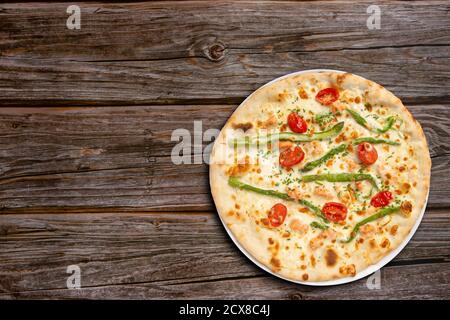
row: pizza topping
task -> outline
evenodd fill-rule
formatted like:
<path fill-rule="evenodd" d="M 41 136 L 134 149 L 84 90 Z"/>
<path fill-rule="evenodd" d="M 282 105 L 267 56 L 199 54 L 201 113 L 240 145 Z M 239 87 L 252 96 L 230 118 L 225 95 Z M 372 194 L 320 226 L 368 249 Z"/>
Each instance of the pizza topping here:
<path fill-rule="evenodd" d="M 339 272 L 344 275 L 355 276 L 356 274 L 356 269 L 354 264 L 349 264 L 351 265 L 345 265 L 339 268 Z"/>
<path fill-rule="evenodd" d="M 365 224 L 367 225 L 363 225 L 360 229 L 361 236 L 364 238 L 368 238 L 372 237 L 375 233 L 376 231 L 374 226 L 370 224 Z"/>
<path fill-rule="evenodd" d="M 366 142 L 373 144 L 381 144 L 396 145 L 400 145 L 400 143 L 395 141 L 383 139 L 378 139 L 370 137 L 361 137 L 361 138 L 354 139 L 352 143 L 356 145 L 361 143 Z"/>
<path fill-rule="evenodd" d="M 293 166 L 301 162 L 304 158 L 305 154 L 301 148 L 298 146 L 293 147 L 295 148 L 290 148 L 285 150 L 280 153 L 279 160 L 280 165 L 286 168 L 292 167 Z"/>
<path fill-rule="evenodd" d="M 283 149 L 290 148 L 294 146 L 294 143 L 290 141 L 279 141 L 278 146 L 280 150 Z"/>
<path fill-rule="evenodd" d="M 410 201 L 403 201 L 400 208 L 401 209 L 401 213 L 406 216 L 409 217 L 412 211 L 412 205 Z"/>
<path fill-rule="evenodd" d="M 373 178 L 370 174 L 358 173 L 326 173 L 328 174 L 305 175 L 300 179 L 304 182 L 324 181 L 333 182 L 350 182 L 366 180 L 370 181 L 374 187 L 378 189 L 375 178 Z"/>
<path fill-rule="evenodd" d="M 330 150 L 324 155 L 320 158 L 313 161 L 307 163 L 301 170 L 303 172 L 309 171 L 323 164 L 336 155 L 345 151 L 347 147 L 347 145 L 345 144 L 341 144 L 341 145 Z"/>
<path fill-rule="evenodd" d="M 335 115 L 331 112 L 326 112 L 324 113 L 320 113 L 315 115 L 314 119 L 319 125 L 319 126 L 323 127 L 329 123 L 336 120 Z"/>
<path fill-rule="evenodd" d="M 344 241 L 344 243 L 348 243 L 352 241 L 356 236 L 362 226 L 366 224 L 381 218 L 399 211 L 400 210 L 400 206 L 393 206 L 389 207 L 386 207 L 380 210 L 376 213 L 362 220 L 355 225 L 348 239 Z"/>
<path fill-rule="evenodd" d="M 311 239 L 309 243 L 309 245 L 312 250 L 316 250 L 317 249 L 321 246 L 323 245 L 323 239 L 319 237 L 314 237 L 316 238 Z"/>
<path fill-rule="evenodd" d="M 390 234 L 393 236 L 395 236 L 397 233 L 399 225 L 393 225 L 390 230 Z"/>
<path fill-rule="evenodd" d="M 384 207 L 388 205 L 391 201 L 393 198 L 393 196 L 391 192 L 387 191 L 382 191 L 378 193 L 373 197 L 372 196 L 371 202 L 370 202 L 372 206 L 377 207 Z"/>
<path fill-rule="evenodd" d="M 352 203 L 356 201 L 356 198 L 354 190 L 348 185 L 346 191 L 342 191 L 338 193 L 338 197 L 343 203 L 347 205 Z"/>
<path fill-rule="evenodd" d="M 265 136 L 251 137 L 247 136 L 243 138 L 230 140 L 229 143 L 232 146 L 243 146 L 260 144 L 280 140 L 288 140 L 294 142 L 308 142 L 316 140 L 323 140 L 331 138 L 339 134 L 342 130 L 344 126 L 344 122 L 338 123 L 328 130 L 320 132 L 309 134 L 301 134 L 293 132 L 284 132 L 269 134 Z"/>
<path fill-rule="evenodd" d="M 303 198 L 303 196 L 299 189 L 297 188 L 287 188 L 287 192 L 288 196 L 294 200 L 298 200 L 297 201 Z"/>
<path fill-rule="evenodd" d="M 335 88 L 325 88 L 327 89 L 320 90 L 317 94 L 315 98 L 318 102 L 324 105 L 328 106 L 332 104 L 334 102 L 338 100 L 339 96 L 339 91 Z"/>
<path fill-rule="evenodd" d="M 358 168 L 358 164 L 354 161 L 352 159 L 346 158 L 343 160 L 347 165 L 347 167 L 349 172 L 353 172 Z"/>
<path fill-rule="evenodd" d="M 366 128 L 367 129 L 369 129 L 368 124 L 365 118 L 360 115 L 360 114 L 355 111 L 351 109 L 347 108 L 346 110 L 358 124 Z"/>
<path fill-rule="evenodd" d="M 323 186 L 316 186 L 314 190 L 314 194 L 328 199 L 332 199 L 333 198 L 333 194 L 326 188 Z"/>
<path fill-rule="evenodd" d="M 307 126 L 308 128 L 306 121 L 297 113 L 293 112 L 289 114 L 288 119 L 288 124 L 291 130 L 296 133 L 305 133 L 307 130 Z"/>
<path fill-rule="evenodd" d="M 251 167 L 250 160 L 249 156 L 246 156 L 243 160 L 239 161 L 238 164 L 235 165 L 229 168 L 228 167 L 227 173 L 228 175 L 233 176 L 241 175 L 250 170 Z"/>
<path fill-rule="evenodd" d="M 277 119 L 276 117 L 272 112 L 269 117 L 266 120 L 262 121 L 258 120 L 258 122 L 257 123 L 260 128 L 268 128 L 273 126 L 277 124 Z"/>
<path fill-rule="evenodd" d="M 371 129 L 369 125 L 365 118 L 355 111 L 351 109 L 347 108 L 346 110 L 358 124 L 373 132 L 378 133 L 384 133 L 390 130 L 394 124 L 396 119 L 394 116 L 389 116 L 386 120 L 385 126 L 380 129 L 381 128 Z"/>
<path fill-rule="evenodd" d="M 308 99 L 308 95 L 306 91 L 305 92 L 304 88 L 300 87 L 298 91 L 298 93 L 301 99 Z"/>
<path fill-rule="evenodd" d="M 236 177 L 229 177 L 228 184 L 233 187 L 250 191 L 264 195 L 279 198 L 285 200 L 296 201 L 302 205 L 310 209 L 314 214 L 314 215 L 323 220 L 323 222 L 328 223 L 328 221 L 321 211 L 320 208 L 313 204 L 307 200 L 303 199 L 293 199 L 286 193 L 284 193 L 273 190 L 262 189 L 245 183 L 241 181 Z"/>
<path fill-rule="evenodd" d="M 377 151 L 374 146 L 367 142 L 363 142 L 357 146 L 357 152 L 359 160 L 365 165 L 370 165 L 374 163 L 375 163 L 378 158 L 378 154 Z"/>
<path fill-rule="evenodd" d="M 308 231 L 309 227 L 308 225 L 301 222 L 297 219 L 293 219 L 290 224 L 290 228 L 294 231 L 303 235 L 304 234 Z"/>
<path fill-rule="evenodd" d="M 286 206 L 280 203 L 276 203 L 271 209 L 268 215 L 269 222 L 272 227 L 277 227 L 281 225 L 284 221 L 286 217 L 287 213 L 287 209 Z"/>
<path fill-rule="evenodd" d="M 323 153 L 323 149 L 320 142 L 318 141 L 313 141 L 303 144 L 303 147 L 306 153 L 313 155 L 319 155 Z"/>
<path fill-rule="evenodd" d="M 329 229 L 328 228 L 327 226 L 320 223 L 316 221 L 314 221 L 310 223 L 310 225 L 311 227 L 323 230 Z"/>
<path fill-rule="evenodd" d="M 347 215 L 347 207 L 343 204 L 335 202 L 326 202 L 322 209 L 323 214 L 327 217 L 328 220 L 335 222 L 339 222 L 345 220 L 345 219 Z"/>
<path fill-rule="evenodd" d="M 323 245 L 324 242 L 322 241 L 327 240 L 334 242 L 336 239 L 336 232 L 332 230 L 328 229 L 327 229 L 314 238 L 310 240 L 309 244 L 311 249 L 315 250 Z"/>
<path fill-rule="evenodd" d="M 291 93 L 290 95 L 285 89 L 283 92 L 279 93 L 278 92 L 277 99 L 280 102 L 286 101 L 289 98 L 291 97 Z"/>
<path fill-rule="evenodd" d="M 391 129 L 395 122 L 396 118 L 393 116 L 391 116 L 387 118 L 386 123 L 384 127 L 380 129 L 376 129 L 377 132 L 380 133 L 384 133 Z"/>

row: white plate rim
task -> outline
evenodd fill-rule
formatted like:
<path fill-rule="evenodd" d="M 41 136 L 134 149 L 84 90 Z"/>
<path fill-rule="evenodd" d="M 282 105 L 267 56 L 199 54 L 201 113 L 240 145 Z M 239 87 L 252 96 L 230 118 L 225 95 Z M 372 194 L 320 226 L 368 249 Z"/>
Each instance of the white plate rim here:
<path fill-rule="evenodd" d="M 270 274 L 287 281 L 308 286 L 329 286 L 345 284 L 359 280 L 379 270 L 396 257 L 406 246 L 412 238 L 417 230 L 423 218 L 427 205 L 429 193 L 429 187 L 426 198 L 420 214 L 417 219 L 413 227 L 410 231 L 408 235 L 399 246 L 375 264 L 369 266 L 355 275 L 355 276 L 319 282 L 309 282 L 294 280 L 280 275 L 274 272 L 269 268 L 260 262 L 247 251 L 237 240 L 222 218 L 220 214 L 218 214 L 219 218 L 227 233 L 234 243 L 247 258 L 259 267 Z M 309 70 L 297 71 L 274 79 L 255 90 L 239 105 L 233 113 L 237 111 L 256 91 L 275 82 L 288 77 L 305 73 L 320 72 L 329 72 L 346 73 L 345 71 L 330 69 L 311 69 Z"/>

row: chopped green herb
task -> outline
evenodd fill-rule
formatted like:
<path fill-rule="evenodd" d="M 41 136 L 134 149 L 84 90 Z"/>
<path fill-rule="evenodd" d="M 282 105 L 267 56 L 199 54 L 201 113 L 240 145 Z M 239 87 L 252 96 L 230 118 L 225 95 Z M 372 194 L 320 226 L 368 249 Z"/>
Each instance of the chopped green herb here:
<path fill-rule="evenodd" d="M 315 121 L 321 126 L 324 126 L 333 120 L 336 117 L 330 112 L 324 112 L 326 113 L 321 113 L 316 115 L 315 117 Z"/>

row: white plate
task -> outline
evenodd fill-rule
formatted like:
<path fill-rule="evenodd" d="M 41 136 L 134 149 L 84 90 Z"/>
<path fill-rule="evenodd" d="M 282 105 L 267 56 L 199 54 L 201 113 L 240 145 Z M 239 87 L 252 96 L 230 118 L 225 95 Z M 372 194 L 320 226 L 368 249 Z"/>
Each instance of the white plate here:
<path fill-rule="evenodd" d="M 418 228 L 422 220 L 426 207 L 428 199 L 429 191 L 428 192 L 424 205 L 421 212 L 409 234 L 399 246 L 378 262 L 357 273 L 355 276 L 320 282 L 310 282 L 298 281 L 287 278 L 273 272 L 272 270 L 261 263 L 256 259 L 246 250 L 241 245 L 236 239 L 225 223 L 219 213 L 219 216 L 222 223 L 228 234 L 235 244 L 241 251 L 246 256 L 255 264 L 267 272 L 279 278 L 292 282 L 305 285 L 314 286 L 327 286 L 344 284 L 358 280 L 367 276 L 379 270 L 397 256 L 409 242 Z M 299 74 L 315 72 L 330 72 L 345 73 L 344 71 L 328 69 L 311 69 L 313 70 L 308 70 L 291 73 L 275 79 L 262 86 L 261 88 L 269 85 L 284 78 Z M 245 99 L 238 108 L 244 104 L 253 94 L 253 93 Z"/>

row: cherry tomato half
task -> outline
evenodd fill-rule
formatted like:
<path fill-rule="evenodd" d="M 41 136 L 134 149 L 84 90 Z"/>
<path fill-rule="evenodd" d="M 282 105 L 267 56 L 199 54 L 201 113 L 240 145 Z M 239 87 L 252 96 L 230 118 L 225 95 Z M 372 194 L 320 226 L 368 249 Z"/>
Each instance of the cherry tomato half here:
<path fill-rule="evenodd" d="M 320 90 L 317 94 L 315 98 L 318 102 L 324 105 L 328 106 L 332 104 L 334 102 L 338 100 L 339 96 L 339 92 L 337 89 L 333 88 L 325 88 L 327 89 Z"/>
<path fill-rule="evenodd" d="M 334 222 L 338 222 L 343 220 L 346 218 L 347 212 L 347 207 L 343 204 L 335 202 L 326 202 L 322 209 L 323 214 L 325 215 L 327 219 Z"/>
<path fill-rule="evenodd" d="M 371 205 L 375 207 L 383 207 L 389 204 L 393 198 L 393 196 L 391 192 L 387 191 L 382 191 L 378 193 L 371 199 Z"/>
<path fill-rule="evenodd" d="M 373 145 L 367 142 L 366 142 L 359 144 L 357 147 L 357 151 L 358 157 L 363 164 L 366 165 L 370 165 L 374 163 L 375 163 L 378 158 L 378 154 L 377 151 Z"/>
<path fill-rule="evenodd" d="M 294 146 L 296 147 L 286 149 L 280 153 L 279 160 L 280 165 L 284 167 L 290 167 L 299 163 L 304 159 L 305 154 L 304 151 L 298 146 Z"/>
<path fill-rule="evenodd" d="M 306 122 L 301 116 L 294 112 L 290 113 L 287 119 L 288 119 L 288 124 L 290 128 L 293 132 L 300 133 L 305 133 L 307 130 L 307 124 Z"/>
<path fill-rule="evenodd" d="M 287 213 L 287 209 L 286 206 L 280 203 L 276 203 L 270 210 L 268 217 L 270 224 L 273 227 L 277 227 L 281 225 L 284 221 L 286 217 Z"/>

